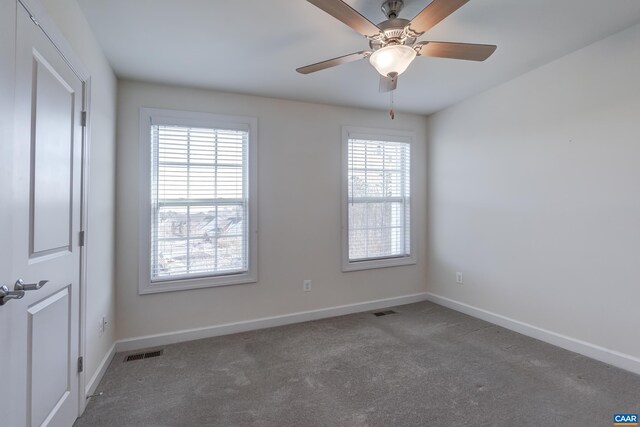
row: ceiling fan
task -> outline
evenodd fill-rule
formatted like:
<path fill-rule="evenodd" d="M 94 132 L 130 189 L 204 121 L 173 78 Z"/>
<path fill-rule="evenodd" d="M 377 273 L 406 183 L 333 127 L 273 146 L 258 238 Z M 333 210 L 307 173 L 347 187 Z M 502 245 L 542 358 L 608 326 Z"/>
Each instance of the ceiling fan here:
<path fill-rule="evenodd" d="M 370 50 L 364 50 L 302 67 L 297 69 L 298 73 L 307 74 L 367 57 L 372 65 L 381 75 L 380 92 L 388 92 L 396 89 L 398 76 L 403 73 L 417 56 L 425 56 L 476 61 L 484 61 L 496 50 L 497 46 L 491 45 L 429 41 L 416 41 L 419 37 L 470 0 L 433 0 L 411 20 L 397 18 L 404 4 L 402 0 L 386 0 L 382 5 L 382 11 L 388 19 L 377 25 L 374 24 L 342 0 L 306 0 L 366 37 L 369 41 Z"/>

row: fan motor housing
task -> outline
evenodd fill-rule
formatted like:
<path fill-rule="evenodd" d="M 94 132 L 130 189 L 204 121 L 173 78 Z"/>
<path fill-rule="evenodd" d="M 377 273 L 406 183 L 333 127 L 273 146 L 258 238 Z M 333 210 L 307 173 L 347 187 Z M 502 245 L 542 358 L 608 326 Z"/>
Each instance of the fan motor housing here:
<path fill-rule="evenodd" d="M 410 22 L 409 20 L 400 18 L 392 18 L 377 24 L 381 31 L 381 35 L 382 36 L 370 39 L 369 44 L 374 51 L 390 44 L 401 44 L 411 46 L 416 42 L 416 37 L 411 37 L 406 33 L 405 28 Z"/>

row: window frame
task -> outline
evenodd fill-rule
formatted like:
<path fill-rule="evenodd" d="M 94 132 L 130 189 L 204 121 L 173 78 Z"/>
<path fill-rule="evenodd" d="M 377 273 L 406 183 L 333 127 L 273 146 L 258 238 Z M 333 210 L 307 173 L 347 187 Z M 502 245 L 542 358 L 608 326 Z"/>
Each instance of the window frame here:
<path fill-rule="evenodd" d="M 139 269 L 138 294 L 147 294 L 251 283 L 258 282 L 257 264 L 258 233 L 257 228 L 257 118 L 253 117 L 222 115 L 210 113 L 141 107 L 139 118 L 140 133 L 139 138 L 140 143 L 139 160 L 140 167 L 139 176 L 140 187 L 139 198 Z M 151 169 L 151 133 L 152 119 L 154 124 L 161 124 L 210 128 L 245 129 L 249 134 L 247 151 L 248 195 L 248 269 L 244 273 L 221 274 L 191 278 L 170 279 L 152 282 L 151 277 L 151 188 L 152 184 Z"/>
<path fill-rule="evenodd" d="M 416 137 L 416 133 L 412 131 L 355 127 L 351 126 L 343 126 L 342 131 L 342 198 L 341 202 L 342 218 L 342 271 L 346 272 L 417 264 L 417 253 L 415 229 L 416 218 L 415 213 L 416 208 L 414 199 L 415 185 L 415 163 L 414 148 Z M 362 260 L 350 261 L 349 256 L 349 215 L 348 202 L 349 148 L 349 139 L 359 139 L 409 143 L 409 231 L 409 255 L 380 258 L 370 258 Z"/>

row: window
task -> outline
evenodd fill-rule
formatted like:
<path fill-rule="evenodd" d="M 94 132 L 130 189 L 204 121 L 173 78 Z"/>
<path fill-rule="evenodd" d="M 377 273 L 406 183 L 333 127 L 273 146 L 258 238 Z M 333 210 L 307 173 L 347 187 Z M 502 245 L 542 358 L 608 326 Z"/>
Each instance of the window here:
<path fill-rule="evenodd" d="M 140 116 L 141 130 L 141 181 L 140 232 L 141 240 L 139 293 L 149 293 L 252 282 L 256 282 L 256 209 L 255 142 L 257 121 L 252 118 L 221 116 L 209 114 L 142 108 Z"/>
<path fill-rule="evenodd" d="M 413 244 L 411 221 L 411 176 L 410 172 L 411 154 L 411 145 L 415 134 L 408 132 L 347 128 L 343 130 L 343 271 L 357 270 L 410 264 L 414 264 L 416 259 Z"/>

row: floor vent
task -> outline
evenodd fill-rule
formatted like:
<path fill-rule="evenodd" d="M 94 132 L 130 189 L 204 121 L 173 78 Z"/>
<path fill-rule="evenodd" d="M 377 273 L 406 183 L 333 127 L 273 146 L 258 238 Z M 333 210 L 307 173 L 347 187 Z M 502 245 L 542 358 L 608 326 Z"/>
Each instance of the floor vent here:
<path fill-rule="evenodd" d="M 154 351 L 129 355 L 125 358 L 124 362 L 128 362 L 132 361 L 145 359 L 150 358 L 157 357 L 162 355 L 164 350 L 158 350 Z"/>
<path fill-rule="evenodd" d="M 385 310 L 387 311 L 376 312 L 372 313 L 377 317 L 393 314 L 396 314 L 396 312 L 392 310 Z"/>

